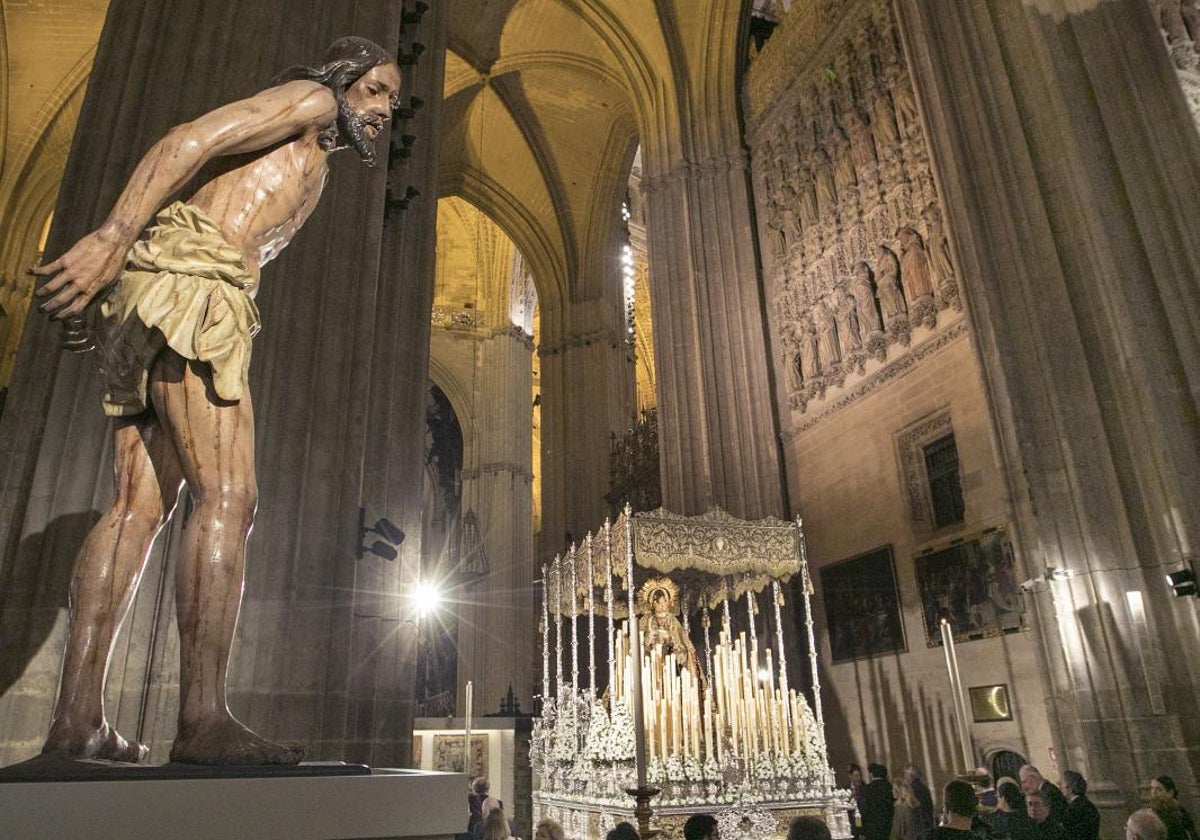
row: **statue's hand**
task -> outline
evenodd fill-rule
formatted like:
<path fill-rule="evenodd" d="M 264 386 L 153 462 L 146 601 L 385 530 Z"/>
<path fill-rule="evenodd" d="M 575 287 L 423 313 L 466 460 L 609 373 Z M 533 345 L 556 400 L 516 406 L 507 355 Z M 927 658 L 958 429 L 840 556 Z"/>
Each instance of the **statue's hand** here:
<path fill-rule="evenodd" d="M 115 282 L 124 263 L 129 245 L 120 237 L 101 229 L 84 237 L 58 259 L 44 266 L 31 268 L 29 273 L 48 278 L 34 294 L 40 298 L 49 298 L 38 307 L 55 320 L 64 320 L 81 314 L 97 294 Z"/>

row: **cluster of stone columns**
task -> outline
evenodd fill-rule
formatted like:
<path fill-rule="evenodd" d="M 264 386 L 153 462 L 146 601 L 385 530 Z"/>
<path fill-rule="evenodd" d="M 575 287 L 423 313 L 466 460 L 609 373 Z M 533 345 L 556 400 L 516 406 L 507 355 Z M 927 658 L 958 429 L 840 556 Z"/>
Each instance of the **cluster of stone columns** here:
<path fill-rule="evenodd" d="M 1197 642 L 1197 604 L 1172 599 L 1162 574 L 1194 561 L 1200 537 L 1200 344 L 1200 200 L 1194 187 L 1200 170 L 1200 143 L 1153 18 L 1141 0 L 947 2 L 900 0 L 895 3 L 960 264 L 966 301 L 1012 499 L 1015 542 L 1034 578 L 1053 567 L 1076 577 L 1035 583 L 1034 608 L 1046 693 L 1061 768 L 1081 769 L 1100 803 L 1115 806 L 1114 820 L 1137 801 L 1132 785 L 1164 771 L 1196 793 L 1197 671 L 1191 657 L 1174 655 Z"/>

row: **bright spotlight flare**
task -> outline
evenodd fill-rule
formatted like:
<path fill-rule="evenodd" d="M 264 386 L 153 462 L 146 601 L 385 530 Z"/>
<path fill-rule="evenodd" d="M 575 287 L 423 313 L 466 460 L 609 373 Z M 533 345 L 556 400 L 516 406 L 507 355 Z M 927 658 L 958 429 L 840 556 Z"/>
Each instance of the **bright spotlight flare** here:
<path fill-rule="evenodd" d="M 416 583 L 410 595 L 411 602 L 419 615 L 423 617 L 431 614 L 438 608 L 443 598 L 442 593 L 436 584 L 426 581 Z"/>

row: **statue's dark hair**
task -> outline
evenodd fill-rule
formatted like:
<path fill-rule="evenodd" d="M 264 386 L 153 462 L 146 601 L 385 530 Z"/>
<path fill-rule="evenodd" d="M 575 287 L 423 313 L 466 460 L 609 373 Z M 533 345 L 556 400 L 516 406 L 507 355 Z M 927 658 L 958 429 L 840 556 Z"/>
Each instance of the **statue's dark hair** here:
<path fill-rule="evenodd" d="M 303 80 L 314 81 L 329 88 L 340 105 L 345 91 L 367 72 L 375 67 L 395 60 L 382 46 L 368 39 L 349 35 L 334 41 L 326 51 L 322 64 L 318 66 L 296 65 L 287 68 L 270 81 L 270 86 L 277 86 L 290 81 Z M 319 142 L 322 148 L 328 150 L 335 148 L 338 140 L 338 126 L 334 124 L 320 133 Z"/>

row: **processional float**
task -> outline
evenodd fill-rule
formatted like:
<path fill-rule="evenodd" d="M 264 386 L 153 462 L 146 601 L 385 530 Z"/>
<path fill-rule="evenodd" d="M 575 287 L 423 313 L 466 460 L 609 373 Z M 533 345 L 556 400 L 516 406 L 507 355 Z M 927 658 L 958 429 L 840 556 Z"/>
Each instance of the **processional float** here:
<path fill-rule="evenodd" d="M 645 827 L 651 794 L 657 830 L 677 838 L 688 815 L 702 812 L 717 815 L 723 840 L 764 840 L 783 835 L 791 818 L 806 813 L 824 817 L 835 837 L 850 837 L 848 791 L 836 789 L 827 756 L 810 600 L 811 590 L 801 525 L 772 518 L 745 522 L 717 509 L 693 518 L 660 511 L 633 514 L 629 509 L 543 568 L 542 660 L 543 708 L 531 738 L 534 819 L 548 817 L 562 822 L 568 838 L 599 838 L 618 821 L 639 817 Z M 784 584 L 800 574 L 813 704 L 790 685 L 784 620 Z M 698 633 L 690 624 L 695 616 L 702 622 Z M 597 669 L 598 653 L 608 664 Z"/>

